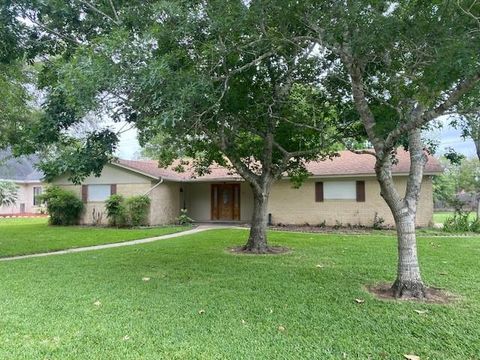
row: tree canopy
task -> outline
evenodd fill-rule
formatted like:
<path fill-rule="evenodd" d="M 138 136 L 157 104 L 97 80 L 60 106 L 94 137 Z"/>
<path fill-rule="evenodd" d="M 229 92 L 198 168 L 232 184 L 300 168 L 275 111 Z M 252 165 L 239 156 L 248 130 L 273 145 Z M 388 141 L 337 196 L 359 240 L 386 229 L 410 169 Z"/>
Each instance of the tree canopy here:
<path fill-rule="evenodd" d="M 29 19 L 28 29 L 37 39 L 36 53 L 43 56 L 38 85 L 45 95 L 42 114 L 17 142 L 23 151 L 32 152 L 43 146 L 50 151 L 52 160 L 42 166 L 47 175 L 68 171 L 76 183 L 91 173 L 99 174 L 104 164 L 109 161 L 118 141 L 118 134 L 108 129 L 91 131 L 84 139 L 72 139 L 67 131 L 89 116 L 108 117 L 118 122 L 123 121 L 138 129 L 143 145 L 153 141 L 160 145 L 159 157 L 165 165 L 180 155 L 192 156 L 200 173 L 212 162 L 231 166 L 251 184 L 259 210 L 258 217 L 263 219 L 271 183 L 287 171 L 300 180 L 305 174 L 303 162 L 332 155 L 339 137 L 349 146 L 365 134 L 374 149 L 356 150 L 376 157 L 375 169 L 382 193 L 395 219 L 399 241 L 399 262 L 397 278 L 393 288 L 396 296 L 425 297 L 416 251 L 415 220 L 426 157 L 426 147 L 421 132 L 434 118 L 459 111 L 466 98 L 478 102 L 480 71 L 478 56 L 480 52 L 480 3 L 471 0 L 447 1 L 314 1 L 262 0 L 160 1 L 84 0 L 61 2 L 55 0 L 33 1 L 19 0 L 5 5 L 12 19 Z M 401 145 L 409 149 L 411 165 L 405 192 L 398 192 L 392 176 L 396 148 Z"/>

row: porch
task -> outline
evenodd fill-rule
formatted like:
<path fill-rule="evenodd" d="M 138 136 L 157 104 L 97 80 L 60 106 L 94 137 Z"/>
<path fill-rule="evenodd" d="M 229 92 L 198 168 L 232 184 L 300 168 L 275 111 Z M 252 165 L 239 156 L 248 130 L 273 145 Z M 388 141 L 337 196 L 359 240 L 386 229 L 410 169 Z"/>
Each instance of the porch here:
<path fill-rule="evenodd" d="M 253 195 L 249 185 L 244 182 L 193 182 L 181 184 L 180 192 L 180 208 L 186 208 L 188 212 L 188 216 L 198 223 L 239 224 L 248 223 L 251 219 L 253 211 Z"/>

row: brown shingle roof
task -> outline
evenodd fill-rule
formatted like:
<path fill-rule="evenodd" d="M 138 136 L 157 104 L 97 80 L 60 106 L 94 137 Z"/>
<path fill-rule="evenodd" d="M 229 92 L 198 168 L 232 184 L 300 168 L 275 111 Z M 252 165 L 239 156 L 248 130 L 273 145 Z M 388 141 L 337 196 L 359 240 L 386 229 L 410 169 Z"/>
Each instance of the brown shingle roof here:
<path fill-rule="evenodd" d="M 311 162 L 307 163 L 307 170 L 316 177 L 329 176 L 327 177 L 356 176 L 362 175 L 371 176 L 375 175 L 374 167 L 375 163 L 375 158 L 367 154 L 358 154 L 348 151 L 340 151 L 338 157 L 328 160 Z M 187 168 L 185 172 L 180 173 L 174 170 L 173 166 L 166 168 L 158 168 L 158 161 L 150 160 L 126 160 L 120 159 L 117 163 L 118 165 L 144 174 L 156 178 L 164 178 L 165 180 L 180 181 L 236 180 L 241 180 L 240 176 L 223 167 L 217 166 L 210 167 L 211 173 L 203 176 L 195 177 L 193 169 Z M 409 172 L 410 162 L 408 151 L 399 150 L 397 154 L 398 163 L 393 168 L 393 174 L 406 174 Z M 443 169 L 439 161 L 432 156 L 429 156 L 425 169 L 425 174 L 429 175 L 442 173 Z"/>

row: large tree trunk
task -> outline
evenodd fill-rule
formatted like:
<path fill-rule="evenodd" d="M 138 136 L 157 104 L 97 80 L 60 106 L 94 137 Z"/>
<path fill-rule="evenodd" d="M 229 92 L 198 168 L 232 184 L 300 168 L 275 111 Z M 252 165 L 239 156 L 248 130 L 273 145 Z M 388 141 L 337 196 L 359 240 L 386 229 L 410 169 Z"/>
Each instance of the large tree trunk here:
<path fill-rule="evenodd" d="M 397 232 L 398 250 L 398 256 L 397 277 L 391 288 L 396 298 L 402 298 L 413 297 L 421 299 L 425 297 L 425 292 L 426 288 L 421 277 L 417 253 L 416 236 L 416 232 L 415 228 L 417 207 L 423 178 L 423 169 L 427 159 L 424 153 L 420 130 L 414 130 L 409 133 L 410 171 L 404 198 L 401 197 L 395 187 L 393 180 L 391 169 L 391 161 L 387 160 L 377 162 L 376 170 L 378 179 L 381 187 L 381 194 L 387 203 L 392 212 L 395 222 Z"/>
<path fill-rule="evenodd" d="M 397 231 L 398 243 L 398 258 L 397 277 L 392 287 L 395 297 L 399 298 L 404 297 L 425 298 L 425 288 L 421 276 L 417 253 L 415 226 L 415 214 L 408 212 L 402 214 L 401 211 L 394 214 Z"/>
<path fill-rule="evenodd" d="M 255 253 L 264 253 L 268 252 L 267 235 L 267 212 L 269 193 L 269 189 L 265 189 L 264 191 L 259 191 L 252 187 L 253 189 L 254 206 L 250 232 L 248 240 L 244 246 L 244 250 Z"/>
<path fill-rule="evenodd" d="M 397 236 L 398 257 L 397 276 L 395 281 L 392 286 L 392 290 L 396 298 L 408 297 L 425 298 L 425 287 L 421 278 L 420 270 L 417 253 L 415 225 L 416 221 L 416 208 L 409 208 L 402 198 L 399 202 L 396 198 L 396 191 L 392 178 L 389 182 L 382 178 L 380 182 L 382 190 L 382 196 L 386 201 L 392 212 L 395 221 Z"/>

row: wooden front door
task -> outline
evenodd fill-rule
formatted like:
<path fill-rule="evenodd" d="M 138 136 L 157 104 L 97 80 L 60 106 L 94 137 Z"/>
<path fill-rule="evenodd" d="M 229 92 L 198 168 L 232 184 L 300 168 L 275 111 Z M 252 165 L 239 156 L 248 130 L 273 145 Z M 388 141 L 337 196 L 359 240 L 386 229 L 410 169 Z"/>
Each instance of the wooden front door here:
<path fill-rule="evenodd" d="M 240 184 L 212 184 L 211 203 L 211 216 L 212 220 L 226 220 L 224 221 L 240 220 Z"/>

